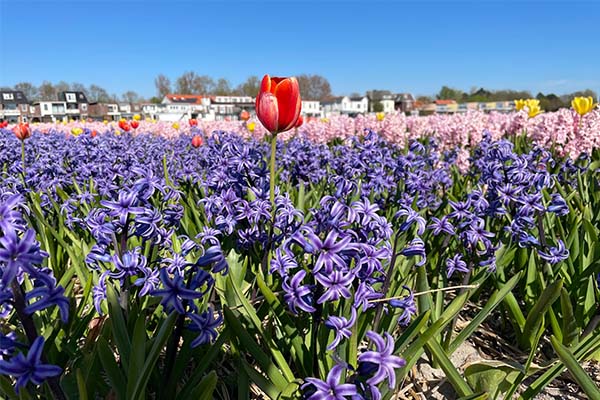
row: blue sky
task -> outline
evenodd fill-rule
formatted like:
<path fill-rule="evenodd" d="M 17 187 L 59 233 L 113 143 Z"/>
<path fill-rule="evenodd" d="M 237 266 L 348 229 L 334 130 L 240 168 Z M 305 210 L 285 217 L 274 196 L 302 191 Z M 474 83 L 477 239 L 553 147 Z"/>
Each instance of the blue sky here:
<path fill-rule="evenodd" d="M 225 77 L 234 87 L 250 75 L 269 74 L 283 76 L 305 73 L 320 74 L 328 78 L 335 94 L 363 93 L 371 88 L 435 95 L 443 84 L 467 91 L 472 87 L 526 89 L 560 94 L 586 88 L 600 92 L 600 2 L 546 1 L 411 2 L 401 1 L 159 1 L 32 1 L 0 0 L 0 85 L 11 86 L 20 81 L 29 81 L 38 85 L 44 80 L 95 83 L 118 95 L 130 89 L 148 97 L 155 94 L 154 77 L 162 72 L 173 80 L 185 71 L 190 70 L 216 78 Z"/>

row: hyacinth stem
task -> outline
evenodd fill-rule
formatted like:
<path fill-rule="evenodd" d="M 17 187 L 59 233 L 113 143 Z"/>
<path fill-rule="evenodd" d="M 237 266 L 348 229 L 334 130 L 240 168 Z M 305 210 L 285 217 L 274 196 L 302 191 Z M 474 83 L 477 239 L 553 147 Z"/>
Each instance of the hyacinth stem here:
<path fill-rule="evenodd" d="M 399 239 L 399 234 L 396 234 L 392 251 L 392 255 L 382 290 L 383 296 L 387 296 L 387 293 L 391 284 L 391 276 L 393 272 L 397 256 L 397 247 Z M 380 302 L 377 306 L 376 314 L 374 319 L 373 326 L 373 331 L 378 332 L 377 330 L 379 326 L 380 321 L 382 317 L 383 309 L 383 302 Z"/>
<path fill-rule="evenodd" d="M 458 318 L 458 313 L 452 320 L 449 326 L 444 339 L 444 348 L 447 349 L 450 344 L 456 325 Z M 462 295 L 462 294 L 471 289 L 467 289 L 469 281 L 471 277 L 473 266 L 469 264 L 469 272 L 464 275 L 463 281 L 461 286 L 464 286 L 459 290 L 458 296 Z"/>
<path fill-rule="evenodd" d="M 26 305 L 23 291 L 21 287 L 15 279 L 11 284 L 14 300 L 14 308 L 24 328 L 29 343 L 32 344 L 38 336 L 33 320 L 30 315 L 25 312 Z M 47 382 L 53 394 L 54 399 L 62 400 L 66 400 L 66 397 L 59 383 L 58 377 L 55 376 L 47 378 Z M 41 361 L 46 364 L 47 360 L 43 351 L 42 352 Z"/>

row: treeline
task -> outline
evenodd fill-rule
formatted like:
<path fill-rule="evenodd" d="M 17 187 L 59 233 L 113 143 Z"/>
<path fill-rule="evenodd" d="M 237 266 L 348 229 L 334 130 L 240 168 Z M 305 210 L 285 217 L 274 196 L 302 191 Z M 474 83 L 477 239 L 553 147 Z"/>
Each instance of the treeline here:
<path fill-rule="evenodd" d="M 56 83 L 45 81 L 38 87 L 30 82 L 21 82 L 11 87 L 1 87 L 2 90 L 15 90 L 22 91 L 29 101 L 56 100 L 59 93 L 65 91 L 79 91 L 85 93 L 89 102 L 117 102 L 121 101 L 129 103 L 146 102 L 160 103 L 165 95 L 171 93 L 183 94 L 256 96 L 260 87 L 261 79 L 257 76 L 251 76 L 235 87 L 225 78 L 214 79 L 206 75 L 200 75 L 192 71 L 187 71 L 173 81 L 163 74 L 158 75 L 154 81 L 156 92 L 155 96 L 148 98 L 143 97 L 133 90 L 128 90 L 120 95 L 109 92 L 104 88 L 96 84 L 86 85 L 79 83 L 70 83 L 63 81 Z M 312 100 L 323 100 L 332 97 L 331 88 L 328 80 L 320 75 L 301 74 L 297 76 L 303 99 Z"/>
<path fill-rule="evenodd" d="M 188 94 L 198 94 L 219 95 L 224 96 L 228 95 L 255 96 L 259 91 L 261 80 L 258 76 L 250 76 L 245 81 L 234 87 L 226 78 L 220 78 L 215 81 L 212 77 L 205 75 L 199 75 L 195 72 L 191 71 L 186 71 L 173 82 L 166 76 L 162 74 L 158 75 L 155 79 L 155 85 L 158 97 L 163 98 L 167 93 Z M 301 74 L 295 76 L 298 80 L 301 94 L 303 99 L 312 100 L 324 100 L 332 96 L 331 87 L 329 82 L 325 77 L 318 75 Z"/>
<path fill-rule="evenodd" d="M 440 100 L 454 100 L 458 102 L 482 102 L 505 101 L 511 101 L 517 99 L 523 99 L 534 98 L 531 92 L 527 91 L 503 90 L 492 91 L 481 88 L 474 88 L 468 93 L 444 85 L 435 97 Z M 564 107 L 570 107 L 571 100 L 575 97 L 580 96 L 597 98 L 597 94 L 593 90 L 588 89 L 584 90 L 562 95 L 538 93 L 535 98 L 539 100 L 541 108 L 547 111 L 554 111 Z M 420 100 L 432 99 L 424 97 Z"/>

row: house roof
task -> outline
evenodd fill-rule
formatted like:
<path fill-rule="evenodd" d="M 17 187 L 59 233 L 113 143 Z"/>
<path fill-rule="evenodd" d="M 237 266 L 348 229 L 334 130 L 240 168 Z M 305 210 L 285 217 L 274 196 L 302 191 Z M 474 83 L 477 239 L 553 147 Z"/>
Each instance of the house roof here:
<path fill-rule="evenodd" d="M 436 100 L 433 102 L 437 105 L 443 105 L 456 104 L 456 101 L 454 100 Z"/>
<path fill-rule="evenodd" d="M 364 98 L 364 96 L 359 96 L 357 97 L 350 97 L 350 100 L 353 101 L 362 101 Z"/>
<path fill-rule="evenodd" d="M 67 101 L 67 94 L 74 94 L 76 103 L 88 103 L 88 101 L 84 93 L 80 91 L 63 91 L 58 94 L 58 100 L 63 101 Z"/>
<path fill-rule="evenodd" d="M 170 101 L 174 103 L 198 104 L 201 104 L 202 98 L 205 97 L 200 95 L 178 94 L 167 94 L 165 97 Z"/>
<path fill-rule="evenodd" d="M 0 104 L 28 104 L 27 99 L 22 91 L 0 91 Z"/>

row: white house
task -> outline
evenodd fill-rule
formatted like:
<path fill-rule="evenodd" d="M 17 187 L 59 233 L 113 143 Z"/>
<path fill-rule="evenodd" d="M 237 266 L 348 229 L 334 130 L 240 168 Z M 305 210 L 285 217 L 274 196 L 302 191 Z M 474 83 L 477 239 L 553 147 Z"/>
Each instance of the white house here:
<path fill-rule="evenodd" d="M 334 98 L 328 101 L 323 101 L 323 113 L 325 117 L 333 115 L 347 114 L 353 116 L 359 114 L 363 114 L 368 112 L 369 102 L 368 98 L 366 96 L 360 97 L 352 97 L 345 96 Z"/>
<path fill-rule="evenodd" d="M 245 110 L 250 112 L 254 110 L 255 106 L 255 99 L 249 96 L 212 96 L 210 99 L 210 114 L 209 118 L 218 120 L 229 119 L 237 120 L 241 112 Z"/>
<path fill-rule="evenodd" d="M 162 106 L 158 110 L 156 119 L 164 121 L 174 122 L 194 118 L 205 118 L 210 112 L 210 107 L 211 101 L 207 96 L 193 95 L 167 94 L 162 101 Z"/>
<path fill-rule="evenodd" d="M 306 100 L 302 100 L 302 107 L 301 111 L 303 115 L 310 117 L 320 117 L 322 113 L 321 108 L 321 103 L 318 101 Z"/>
<path fill-rule="evenodd" d="M 31 108 L 32 118 L 34 121 L 45 122 L 59 122 L 68 120 L 66 102 L 62 101 L 42 101 L 33 103 Z"/>

